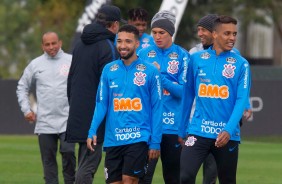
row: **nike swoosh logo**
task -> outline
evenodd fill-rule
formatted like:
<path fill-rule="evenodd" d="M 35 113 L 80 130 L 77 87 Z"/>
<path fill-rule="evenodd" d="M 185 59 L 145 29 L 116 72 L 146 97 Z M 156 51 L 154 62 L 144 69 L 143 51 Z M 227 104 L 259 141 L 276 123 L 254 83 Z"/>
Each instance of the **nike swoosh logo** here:
<path fill-rule="evenodd" d="M 134 171 L 134 174 L 137 174 L 141 172 L 141 170 L 137 171 Z"/>
<path fill-rule="evenodd" d="M 237 147 L 238 145 L 235 146 L 230 148 L 229 149 L 230 152 L 234 151 Z"/>
<path fill-rule="evenodd" d="M 175 144 L 176 149 L 177 148 L 180 147 L 180 144 Z"/>

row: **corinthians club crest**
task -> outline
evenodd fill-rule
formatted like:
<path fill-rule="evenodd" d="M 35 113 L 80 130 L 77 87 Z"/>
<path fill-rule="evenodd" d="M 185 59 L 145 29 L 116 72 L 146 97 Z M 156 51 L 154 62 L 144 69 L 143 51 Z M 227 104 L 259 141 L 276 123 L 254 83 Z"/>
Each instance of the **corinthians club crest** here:
<path fill-rule="evenodd" d="M 60 75 L 67 76 L 68 76 L 69 72 L 70 66 L 66 64 L 65 64 L 61 66 L 60 71 Z"/>
<path fill-rule="evenodd" d="M 139 85 L 137 86 L 141 86 L 145 84 L 146 80 L 145 81 L 146 74 L 142 72 L 136 72 L 134 73 L 135 77 L 133 80 L 134 84 Z"/>
<path fill-rule="evenodd" d="M 175 74 L 178 72 L 178 68 L 179 62 L 175 60 L 168 62 L 168 66 L 169 65 L 167 69 L 168 73 Z"/>
<path fill-rule="evenodd" d="M 233 78 L 235 74 L 235 72 L 236 66 L 235 66 L 231 64 L 224 64 L 224 70 L 222 71 L 222 75 L 226 77 L 227 78 Z"/>

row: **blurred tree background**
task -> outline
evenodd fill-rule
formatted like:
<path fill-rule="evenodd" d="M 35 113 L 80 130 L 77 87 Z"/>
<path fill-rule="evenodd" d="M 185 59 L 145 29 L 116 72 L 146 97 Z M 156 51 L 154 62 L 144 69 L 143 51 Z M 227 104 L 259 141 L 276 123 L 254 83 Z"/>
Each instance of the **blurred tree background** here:
<path fill-rule="evenodd" d="M 42 33 L 52 30 L 58 32 L 63 42 L 63 48 L 66 52 L 70 51 L 72 38 L 75 32 L 78 20 L 82 14 L 87 0 L 1 0 L 0 3 L 0 64 L 0 78 L 7 79 L 18 79 L 26 65 L 34 58 L 42 54 L 41 45 L 41 39 Z M 239 19 L 243 36 L 246 31 L 249 24 L 253 22 L 268 25 L 272 23 L 266 18 L 269 17 L 275 26 L 276 31 L 280 34 L 279 38 L 282 43 L 282 14 L 281 12 L 282 4 L 281 0 L 213 0 L 189 0 L 184 14 L 182 18 L 175 42 L 188 50 L 197 41 L 196 28 L 197 21 L 203 16 L 210 13 L 217 14 L 224 14 L 233 16 Z M 112 4 L 121 8 L 123 16 L 126 20 L 126 14 L 129 9 L 135 7 L 142 7 L 148 10 L 151 18 L 158 10 L 163 0 L 136 0 L 132 1 L 124 0 L 112 0 Z"/>
<path fill-rule="evenodd" d="M 13 78 L 18 79 L 26 66 L 32 59 L 42 54 L 41 43 L 42 33 L 49 31 L 55 31 L 59 33 L 60 37 L 63 41 L 63 49 L 67 51 L 68 48 L 77 23 L 77 19 L 81 14 L 85 6 L 84 1 L 74 0 L 76 1 L 64 0 L 1 0 L 0 3 L 0 46 L 0 78 L 9 79 Z"/>

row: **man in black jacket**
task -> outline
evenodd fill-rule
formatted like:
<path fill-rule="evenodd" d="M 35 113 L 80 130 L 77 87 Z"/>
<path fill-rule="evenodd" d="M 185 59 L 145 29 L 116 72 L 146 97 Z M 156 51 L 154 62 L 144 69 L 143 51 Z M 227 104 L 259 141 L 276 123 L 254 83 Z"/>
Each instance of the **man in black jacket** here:
<path fill-rule="evenodd" d="M 95 101 L 97 89 L 103 67 L 108 63 L 119 58 L 119 56 L 113 43 L 116 34 L 119 28 L 119 21 L 122 21 L 119 7 L 108 5 L 104 5 L 99 10 L 94 23 L 86 25 L 81 36 L 81 40 L 76 44 L 73 53 L 72 63 L 69 74 L 68 80 L 67 93 L 70 106 L 68 122 L 67 124 L 66 137 L 67 142 L 75 143 L 79 143 L 78 162 L 78 168 L 76 174 L 76 184 L 91 184 L 102 157 L 102 146 L 104 138 L 104 123 L 102 123 L 98 130 L 99 137 L 97 146 L 95 148 L 95 153 L 87 149 L 86 141 L 95 107 Z"/>

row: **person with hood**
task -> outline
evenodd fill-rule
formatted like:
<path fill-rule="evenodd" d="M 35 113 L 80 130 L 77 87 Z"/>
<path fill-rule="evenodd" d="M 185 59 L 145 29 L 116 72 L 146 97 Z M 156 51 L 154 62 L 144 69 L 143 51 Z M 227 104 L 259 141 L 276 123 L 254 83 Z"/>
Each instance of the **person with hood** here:
<path fill-rule="evenodd" d="M 98 136 L 97 144 L 95 148 L 95 152 L 88 151 L 86 142 L 88 133 L 95 108 L 95 102 L 96 94 L 101 74 L 104 66 L 108 63 L 119 58 L 119 55 L 113 43 L 115 39 L 115 36 L 118 31 L 121 19 L 121 13 L 118 7 L 110 5 L 104 5 L 99 9 L 94 22 L 88 25 L 86 25 L 81 36 L 81 40 L 76 44 L 73 53 L 72 66 L 71 64 L 68 80 L 67 92 L 70 108 L 66 133 L 66 138 L 67 142 L 75 143 L 79 143 L 78 158 L 78 166 L 76 174 L 76 183 L 82 183 L 91 184 L 102 157 L 102 146 L 104 138 L 104 132 L 105 122 L 102 122 L 97 132 Z"/>
<path fill-rule="evenodd" d="M 17 95 L 19 104 L 26 120 L 30 122 L 36 122 L 34 133 L 38 135 L 38 139 L 44 175 L 45 184 L 59 184 L 57 157 L 56 159 L 58 148 L 58 142 L 60 142 L 59 152 L 62 156 L 62 163 L 64 182 L 66 184 L 73 184 L 75 177 L 76 160 L 75 153 L 75 143 L 67 143 L 65 140 L 65 135 L 69 109 L 66 92 L 68 72 L 71 64 L 72 56 L 66 53 L 61 49 L 62 43 L 57 33 L 49 31 L 43 34 L 42 39 L 42 48 L 45 53 L 31 61 L 25 69 L 18 83 L 17 90 Z M 36 111 L 33 111 L 30 104 L 29 94 L 34 85 L 37 99 L 37 106 Z"/>

